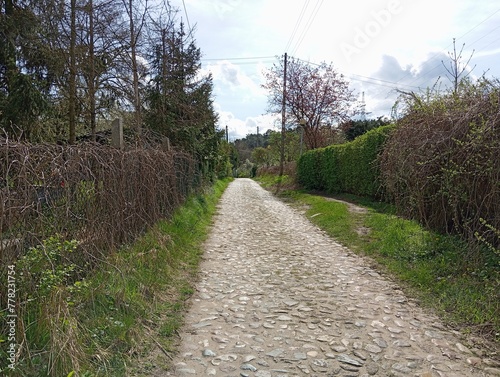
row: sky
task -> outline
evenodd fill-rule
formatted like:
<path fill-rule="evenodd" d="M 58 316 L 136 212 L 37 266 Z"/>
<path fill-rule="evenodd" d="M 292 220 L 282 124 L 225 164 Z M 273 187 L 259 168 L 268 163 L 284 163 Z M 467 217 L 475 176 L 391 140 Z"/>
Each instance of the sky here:
<path fill-rule="evenodd" d="M 500 78 L 500 2 L 493 0 L 171 0 L 171 4 L 179 8 L 179 17 L 193 29 L 195 41 L 202 53 L 202 74 L 212 73 L 214 83 L 214 105 L 219 117 L 219 129 L 228 127 L 230 140 L 242 138 L 248 134 L 280 128 L 280 118 L 267 112 L 268 93 L 263 87 L 265 70 L 271 68 L 284 54 L 316 64 L 323 62 L 332 63 L 334 68 L 346 77 L 360 101 L 364 92 L 367 118 L 390 116 L 399 90 L 420 92 L 440 81 L 442 87 L 451 84 L 443 63 L 450 64 L 448 53 L 453 51 L 453 38 L 459 51 L 465 43 L 463 51 L 463 64 L 473 55 L 468 68 L 472 69 L 471 78 L 482 76 Z"/>

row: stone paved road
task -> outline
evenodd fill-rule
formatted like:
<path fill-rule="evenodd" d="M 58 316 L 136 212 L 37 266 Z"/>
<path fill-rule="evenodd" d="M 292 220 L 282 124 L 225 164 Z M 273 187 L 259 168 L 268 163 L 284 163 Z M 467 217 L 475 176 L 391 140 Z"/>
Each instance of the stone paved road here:
<path fill-rule="evenodd" d="M 223 196 L 211 235 L 206 243 L 205 259 L 201 266 L 201 278 L 192 302 L 183 332 L 180 353 L 174 361 L 175 369 L 168 376 L 236 376 L 275 377 L 310 376 L 435 376 L 500 376 L 500 368 L 494 361 L 478 357 L 461 343 L 457 336 L 440 325 L 437 319 L 425 313 L 394 284 L 369 267 L 366 262 L 332 240 L 310 223 L 304 216 L 277 200 L 250 179 L 238 179 L 231 184 Z"/>

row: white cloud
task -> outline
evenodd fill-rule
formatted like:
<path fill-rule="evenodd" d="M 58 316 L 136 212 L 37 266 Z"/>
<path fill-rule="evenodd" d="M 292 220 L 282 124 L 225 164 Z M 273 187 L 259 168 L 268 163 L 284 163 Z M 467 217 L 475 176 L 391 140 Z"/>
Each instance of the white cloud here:
<path fill-rule="evenodd" d="M 474 53 L 473 57 L 476 58 L 491 56 L 497 55 L 500 54 L 500 48 L 496 48 L 496 49 L 481 51 L 477 53 Z"/>
<path fill-rule="evenodd" d="M 206 72 L 211 72 L 215 83 L 222 86 L 220 92 L 225 94 L 227 90 L 241 94 L 244 96 L 253 98 L 266 96 L 265 90 L 261 88 L 261 72 L 250 72 L 245 71 L 238 65 L 223 60 L 206 66 L 202 69 Z"/>

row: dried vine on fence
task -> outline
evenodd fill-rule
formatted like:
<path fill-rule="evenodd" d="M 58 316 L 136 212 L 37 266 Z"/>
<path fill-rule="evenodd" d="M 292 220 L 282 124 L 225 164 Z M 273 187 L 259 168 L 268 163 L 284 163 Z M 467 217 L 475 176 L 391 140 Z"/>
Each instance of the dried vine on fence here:
<path fill-rule="evenodd" d="M 193 159 L 188 154 L 154 148 L 146 149 L 134 148 L 123 151 L 108 147 L 87 143 L 69 146 L 18 143 L 1 138 L 0 143 L 0 255 L 1 267 L 11 264 L 27 249 L 41 244 L 43 240 L 55 235 L 64 240 L 78 240 L 78 252 L 69 257 L 84 273 L 116 247 L 132 240 L 146 228 L 161 218 L 169 217 L 199 180 Z"/>
<path fill-rule="evenodd" d="M 407 106 L 406 116 L 398 122 L 398 128 L 388 142 L 381 158 L 384 185 L 392 196 L 400 212 L 405 215 L 417 219 L 432 228 L 445 232 L 458 232 L 470 239 L 479 236 L 494 243 L 499 243 L 492 229 L 500 229 L 500 96 L 499 83 L 484 80 L 476 84 L 464 83 L 456 93 L 428 98 L 411 95 L 405 98 Z"/>

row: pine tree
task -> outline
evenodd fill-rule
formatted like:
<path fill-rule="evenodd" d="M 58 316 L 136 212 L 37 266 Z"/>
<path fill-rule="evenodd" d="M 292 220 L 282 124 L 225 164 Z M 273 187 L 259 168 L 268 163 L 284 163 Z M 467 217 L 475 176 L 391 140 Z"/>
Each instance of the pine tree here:
<path fill-rule="evenodd" d="M 212 161 L 216 156 L 219 141 L 222 135 L 216 131 L 217 117 L 213 108 L 212 91 L 213 87 L 212 76 L 199 78 L 201 51 L 196 46 L 194 40 L 188 41 L 182 22 L 178 30 L 172 22 L 157 31 L 157 40 L 152 55 L 153 59 L 152 63 L 155 75 L 150 85 L 147 100 L 149 109 L 147 113 L 147 126 L 169 138 L 172 145 L 176 146 L 192 154 L 200 161 Z"/>
<path fill-rule="evenodd" d="M 0 3 L 0 47 L 0 87 L 0 126 L 8 136 L 12 136 L 30 139 L 33 129 L 33 122 L 48 108 L 44 97 L 48 90 L 46 79 L 47 66 L 43 55 L 36 49 L 37 41 L 41 28 L 39 20 L 32 10 L 29 2 L 6 0 Z"/>

